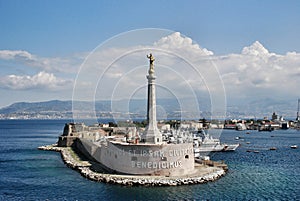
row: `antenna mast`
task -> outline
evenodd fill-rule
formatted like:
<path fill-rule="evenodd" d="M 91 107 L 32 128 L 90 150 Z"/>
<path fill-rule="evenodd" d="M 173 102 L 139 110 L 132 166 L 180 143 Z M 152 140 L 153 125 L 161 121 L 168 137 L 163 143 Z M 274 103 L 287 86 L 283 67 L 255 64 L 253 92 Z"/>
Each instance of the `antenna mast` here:
<path fill-rule="evenodd" d="M 300 103 L 300 99 L 298 99 L 298 107 L 297 114 L 296 121 L 300 121 L 299 107 Z"/>

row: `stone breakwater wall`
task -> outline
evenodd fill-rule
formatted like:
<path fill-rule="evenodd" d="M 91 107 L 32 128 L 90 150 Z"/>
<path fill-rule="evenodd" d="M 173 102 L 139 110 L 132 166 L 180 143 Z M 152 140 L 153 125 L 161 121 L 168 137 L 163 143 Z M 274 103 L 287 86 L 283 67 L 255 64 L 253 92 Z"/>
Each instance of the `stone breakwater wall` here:
<path fill-rule="evenodd" d="M 91 162 L 87 161 L 80 160 L 73 151 L 70 147 L 59 147 L 55 144 L 51 145 L 38 147 L 38 149 L 42 150 L 55 151 L 60 152 L 63 160 L 67 166 L 79 172 L 83 176 L 93 181 L 110 183 L 111 184 L 129 185 L 136 186 L 140 185 L 147 186 L 172 186 L 192 184 L 200 184 L 214 181 L 225 175 L 227 173 L 224 169 L 217 167 L 205 167 L 203 170 L 199 169 L 197 173 L 191 175 L 176 177 L 154 176 L 121 175 L 117 174 L 112 174 L 100 173 L 93 171 L 90 167 L 92 166 Z"/>

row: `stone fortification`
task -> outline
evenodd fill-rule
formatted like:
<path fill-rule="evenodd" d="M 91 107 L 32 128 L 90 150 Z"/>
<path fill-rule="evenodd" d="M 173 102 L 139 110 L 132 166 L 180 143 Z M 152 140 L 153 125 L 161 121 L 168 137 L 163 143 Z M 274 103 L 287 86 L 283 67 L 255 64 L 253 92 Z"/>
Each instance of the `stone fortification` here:
<path fill-rule="evenodd" d="M 169 144 L 163 140 L 162 135 L 157 126 L 156 113 L 156 98 L 155 91 L 154 58 L 151 53 L 149 56 L 150 65 L 147 77 L 148 81 L 148 93 L 147 116 L 148 124 L 141 136 L 135 130 L 132 135 L 126 134 L 122 136 L 108 136 L 102 133 L 103 130 L 98 127 L 100 125 L 92 126 L 86 126 L 83 124 L 78 124 L 70 123 L 65 125 L 63 134 L 59 137 L 58 146 L 67 148 L 56 149 L 61 151 L 65 162 L 73 168 L 77 169 L 85 176 L 93 180 L 105 181 L 111 183 L 117 183 L 135 185 L 133 184 L 148 185 L 176 185 L 198 183 L 214 180 L 226 172 L 221 168 L 201 166 L 195 164 L 193 144 L 189 143 Z M 90 159 L 91 161 L 95 161 L 94 166 L 100 166 L 110 172 L 124 174 L 122 175 L 111 175 L 95 173 L 88 166 L 77 165 L 74 161 L 69 153 L 71 147 Z M 130 140 L 127 139 L 131 136 Z"/>
<path fill-rule="evenodd" d="M 99 144 L 83 139 L 79 139 L 77 145 L 79 149 L 91 156 L 109 170 L 125 174 L 140 175 L 152 175 L 173 176 L 190 174 L 194 172 L 194 157 L 193 146 L 191 143 L 181 144 L 131 144 L 112 141 L 109 141 L 105 144 Z"/>
<path fill-rule="evenodd" d="M 222 168 L 200 164 L 196 164 L 194 173 L 189 175 L 181 176 L 172 176 L 168 177 L 162 176 L 148 176 L 124 175 L 104 173 L 94 169 L 96 167 L 95 162 L 87 159 L 83 161 L 82 157 L 78 157 L 71 147 L 59 147 L 55 144 L 53 145 L 38 147 L 42 150 L 47 150 L 60 152 L 64 162 L 66 163 L 66 165 L 79 172 L 83 176 L 91 180 L 99 182 L 112 183 L 110 184 L 129 185 L 156 186 L 172 186 L 183 185 L 200 184 L 214 181 L 225 175 L 226 171 Z"/>

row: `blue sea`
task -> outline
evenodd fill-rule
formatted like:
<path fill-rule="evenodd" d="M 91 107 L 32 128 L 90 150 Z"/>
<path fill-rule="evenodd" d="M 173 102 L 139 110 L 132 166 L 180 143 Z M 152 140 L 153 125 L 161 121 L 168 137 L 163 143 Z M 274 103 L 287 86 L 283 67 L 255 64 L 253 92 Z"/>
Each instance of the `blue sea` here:
<path fill-rule="evenodd" d="M 66 120 L 0 120 L 0 200 L 126 200 L 300 200 L 300 148 L 291 150 L 290 145 L 296 144 L 300 147 L 300 131 L 292 130 L 279 130 L 271 132 L 264 132 L 250 131 L 250 135 L 243 131 L 224 130 L 221 136 L 221 142 L 238 143 L 242 144 L 235 152 L 215 153 L 210 156 L 214 160 L 223 160 L 228 164 L 229 168 L 227 175 L 214 182 L 197 185 L 170 187 L 135 187 L 114 185 L 94 182 L 82 177 L 79 173 L 65 166 L 59 153 L 37 150 L 38 146 L 56 143 L 58 137 L 61 133 Z M 270 151 L 269 147 L 277 147 L 277 150 Z M 255 149 L 258 153 L 246 151 Z M 239 136 L 239 140 L 234 139 Z"/>

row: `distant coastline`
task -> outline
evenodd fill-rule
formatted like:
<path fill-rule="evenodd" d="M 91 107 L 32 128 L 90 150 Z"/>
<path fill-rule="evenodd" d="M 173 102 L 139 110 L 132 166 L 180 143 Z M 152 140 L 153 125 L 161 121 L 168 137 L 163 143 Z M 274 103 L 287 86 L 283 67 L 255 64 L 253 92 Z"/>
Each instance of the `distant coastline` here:
<path fill-rule="evenodd" d="M 72 101 L 50 100 L 52 101 L 36 102 L 22 102 L 14 103 L 6 107 L 0 108 L 0 119 L 73 119 L 72 106 Z M 254 103 L 250 103 L 246 106 L 242 105 L 233 107 L 234 106 L 227 106 L 226 119 L 262 119 L 265 117 L 269 117 L 274 112 L 275 112 L 282 116 L 287 120 L 295 120 L 297 105 L 295 100 L 289 100 L 272 104 L 272 100 L 262 100 Z M 88 114 L 84 115 L 84 112 L 92 105 L 95 109 L 98 119 L 110 119 L 116 116 L 121 119 L 128 119 L 128 115 L 132 119 L 146 119 L 146 112 L 145 108 L 146 102 L 144 99 L 134 99 L 129 102 L 134 105 L 134 109 L 131 109 L 129 114 L 125 111 L 123 112 L 127 114 L 122 116 L 122 111 L 117 113 L 111 112 L 111 101 L 106 100 L 100 101 L 96 101 L 95 103 L 84 101 L 77 101 L 82 107 L 82 113 L 86 120 L 92 117 Z M 171 99 L 158 99 L 157 104 L 164 108 L 167 116 L 168 117 L 163 119 L 181 119 L 181 111 L 178 111 L 179 106 L 177 100 Z M 211 114 L 209 110 L 210 106 L 208 103 L 203 103 L 202 107 L 207 109 L 202 109 L 200 116 L 207 119 L 210 119 Z M 189 115 L 185 113 L 185 119 L 195 119 L 193 115 Z M 116 102 L 121 105 L 128 102 L 128 100 L 121 100 Z M 222 118 L 214 118 L 218 120 Z"/>

